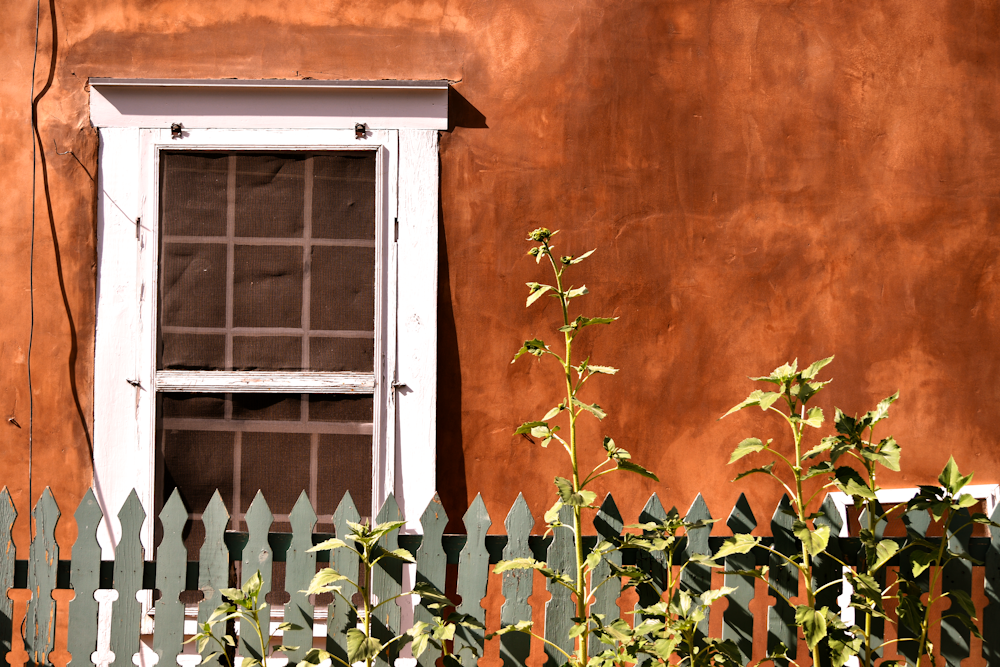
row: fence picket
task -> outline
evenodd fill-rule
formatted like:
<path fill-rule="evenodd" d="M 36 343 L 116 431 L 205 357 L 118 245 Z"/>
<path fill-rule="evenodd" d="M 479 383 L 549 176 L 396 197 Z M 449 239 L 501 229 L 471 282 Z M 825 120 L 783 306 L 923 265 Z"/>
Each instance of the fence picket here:
<path fill-rule="evenodd" d="M 184 605 L 180 600 L 180 595 L 185 586 L 187 551 L 183 541 L 183 532 L 188 520 L 188 512 L 180 496 L 179 491 L 175 489 L 159 515 L 163 533 L 162 539 L 156 551 L 156 586 L 160 593 L 160 599 L 156 601 L 155 612 L 154 652 L 159 656 L 158 667 L 173 667 L 176 663 L 176 656 L 181 652 L 183 639 Z"/>
<path fill-rule="evenodd" d="M 140 538 L 140 531 L 146 515 L 134 489 L 127 498 L 118 515 L 121 527 L 121 538 L 115 550 L 114 571 L 114 588 L 119 596 L 112 604 L 110 647 L 115 656 L 112 667 L 133 667 L 133 655 L 139 652 L 141 606 L 136 596 L 142 585 L 144 554 Z"/>
<path fill-rule="evenodd" d="M 402 593 L 402 562 L 392 558 L 385 558 L 379 562 L 372 572 L 372 593 L 378 601 L 387 600 Z M 398 604 L 393 601 L 382 606 L 373 613 L 372 634 L 385 643 L 400 633 L 401 613 Z M 376 524 L 402 520 L 402 515 L 393 494 L 390 494 L 382 506 L 376 518 Z M 394 664 L 398 653 L 398 646 L 395 642 L 386 652 L 380 655 L 376 663 L 381 667 L 389 667 Z M 390 551 L 398 548 L 398 530 L 388 534 L 380 540 L 380 547 Z"/>
<path fill-rule="evenodd" d="M 897 645 L 897 652 L 912 664 L 916 663 L 919 632 L 900 621 L 897 625 L 897 635 L 900 640 Z M 930 516 L 926 510 L 913 510 L 903 513 L 902 520 L 908 531 L 914 538 L 925 538 L 931 523 Z M 906 550 L 901 558 L 900 570 L 912 574 L 912 564 L 918 553 L 924 550 L 914 546 Z M 929 569 L 925 571 L 915 578 L 915 582 L 924 594 L 929 591 Z"/>
<path fill-rule="evenodd" d="M 599 540 L 605 540 L 614 544 L 618 544 L 624 524 L 613 498 L 609 492 L 594 519 L 594 524 Z M 621 591 L 621 577 L 612 577 L 597 590 L 590 613 L 603 615 L 603 623 L 610 624 L 620 618 L 620 609 L 617 604 Z M 620 550 L 608 552 L 592 573 L 592 585 L 598 585 L 610 577 L 611 569 L 607 561 L 612 562 L 618 566 L 622 566 L 622 554 Z M 596 655 L 605 648 L 596 636 L 591 635 L 588 649 L 589 655 Z"/>
<path fill-rule="evenodd" d="M 312 646 L 314 609 L 309 600 L 309 596 L 301 591 L 306 590 L 316 571 L 316 553 L 307 551 L 312 547 L 312 531 L 318 519 L 307 495 L 303 490 L 289 516 L 293 534 L 292 540 L 286 556 L 285 591 L 291 596 L 284 608 L 284 620 L 300 627 L 301 629 L 284 631 L 281 643 L 288 646 L 295 646 L 299 648 L 285 651 L 290 664 L 298 663 Z"/>
<path fill-rule="evenodd" d="M 667 588 L 666 556 L 662 552 L 651 554 L 641 551 L 636 554 L 637 565 L 649 574 L 654 584 L 642 584 L 636 588 L 639 597 L 637 609 L 651 606 L 659 602 L 663 593 Z M 666 519 L 667 514 L 657 494 L 653 493 L 640 513 L 639 518 L 639 523 L 660 523 Z M 650 663 L 651 657 L 643 653 L 636 664 L 641 667 Z M 641 623 L 642 614 L 635 614 L 634 619 L 635 624 Z M 643 534 L 649 534 L 647 530 Z"/>
<path fill-rule="evenodd" d="M 544 638 L 572 656 L 574 642 L 568 635 L 573 625 L 571 618 L 576 616 L 574 603 L 569 589 L 549 579 L 546 586 L 552 598 L 545 604 L 545 615 Z M 575 549 L 572 530 L 573 520 L 572 507 L 563 505 L 559 513 L 559 520 L 563 525 L 553 529 L 553 539 L 547 550 L 546 562 L 551 569 L 565 574 L 575 581 Z M 566 658 L 552 646 L 545 644 L 547 659 L 545 664 L 549 667 L 565 664 Z"/>
<path fill-rule="evenodd" d="M 505 600 L 501 607 L 500 626 L 504 627 L 522 621 L 532 621 L 531 607 L 528 601 L 533 589 L 533 570 L 508 570 L 502 574 L 502 593 Z M 535 520 L 522 494 L 519 493 L 506 518 L 505 523 L 508 540 L 503 552 L 503 559 L 531 558 L 532 554 L 528 542 Z M 530 653 L 530 636 L 516 632 L 500 636 L 500 656 L 505 667 L 512 667 L 524 665 Z"/>
<path fill-rule="evenodd" d="M 428 583 L 443 593 L 446 589 L 446 579 L 447 557 L 442 545 L 442 538 L 448 519 L 439 496 L 435 493 L 422 515 L 420 521 L 423 531 L 423 538 L 415 556 L 417 561 L 415 581 Z M 434 615 L 421 601 L 414 610 L 414 621 L 432 623 Z M 434 667 L 437 657 L 432 650 L 427 650 L 416 659 L 422 667 Z"/>
<path fill-rule="evenodd" d="M 706 565 L 691 562 L 684 570 L 681 576 L 681 586 L 693 595 L 698 596 L 711 589 L 711 569 Z M 711 525 L 690 530 L 682 554 L 686 560 L 696 555 L 710 555 L 709 540 Z M 706 521 L 710 522 L 712 518 L 708 508 L 700 492 L 690 507 L 685 519 L 689 522 Z M 705 618 L 698 623 L 696 635 L 700 640 L 707 637 L 709 625 L 710 611 L 706 611 Z"/>
<path fill-rule="evenodd" d="M 30 546 L 28 584 L 31 595 L 26 615 L 24 637 L 29 664 L 43 665 L 48 662 L 48 656 L 54 645 L 55 604 L 52 593 L 56 583 L 56 570 L 59 557 L 59 548 L 54 536 L 54 531 L 61 514 L 49 488 L 46 487 L 33 512 L 36 532 Z"/>
<path fill-rule="evenodd" d="M 983 611 L 983 625 L 982 629 L 983 639 L 982 656 L 985 660 L 987 665 L 995 665 L 1000 664 L 1000 529 L 992 528 L 990 544 L 985 559 L 985 581 L 984 590 L 987 603 Z M 990 518 L 995 523 L 1000 523 L 1000 504 L 994 510 Z"/>
<path fill-rule="evenodd" d="M 68 667 L 91 667 L 91 656 L 97 648 L 99 605 L 94 596 L 99 584 L 99 573 L 101 557 L 101 549 L 97 540 L 96 533 L 103 515 L 92 489 L 88 489 L 74 515 L 77 526 L 77 539 L 72 548 L 71 581 L 75 594 L 69 605 L 68 627 L 74 630 L 67 636 L 67 649 L 71 655 Z"/>
<path fill-rule="evenodd" d="M 258 604 L 263 603 L 267 594 L 271 592 L 273 554 L 268 539 L 268 534 L 273 521 L 273 515 L 261 491 L 259 489 L 245 516 L 248 532 L 248 541 L 243 550 L 241 584 L 245 585 L 256 573 L 260 573 L 262 583 L 258 598 Z M 267 648 L 262 646 L 251 623 L 246 620 L 240 620 L 240 644 L 242 655 L 261 660 Z M 266 635 L 269 628 L 272 609 L 268 606 L 260 613 L 260 621 Z"/>
<path fill-rule="evenodd" d="M 346 662 L 347 658 L 346 634 L 347 628 L 356 627 L 358 620 L 353 610 L 346 601 L 335 595 L 328 608 L 326 650 Z M 349 492 L 346 491 L 333 516 L 334 527 L 338 538 L 347 541 L 350 531 L 347 522 L 359 523 L 361 517 Z M 340 548 L 331 552 L 331 567 L 351 581 L 358 581 L 359 569 L 359 561 L 356 555 L 348 549 Z M 350 591 L 346 595 L 350 598 Z"/>
<path fill-rule="evenodd" d="M 485 545 L 485 539 L 492 522 L 481 496 L 478 494 L 462 519 L 466 528 L 467 542 L 460 555 L 458 572 L 457 591 L 462 600 L 457 609 L 458 613 L 466 614 L 475 618 L 481 623 L 485 623 L 485 610 L 481 605 L 481 601 L 486 595 L 489 570 L 489 554 Z M 475 656 L 483 657 L 484 634 L 481 630 L 459 627 L 456 631 L 454 645 L 456 655 L 461 651 L 471 651 Z M 476 661 L 470 659 L 470 665 Z"/>
<path fill-rule="evenodd" d="M 748 576 L 727 573 L 724 578 L 724 585 L 735 589 L 729 596 L 729 603 L 723 614 L 722 638 L 734 641 L 739 649 L 744 664 L 749 664 L 752 655 L 754 619 L 750 611 L 750 605 L 754 597 L 755 578 Z M 727 520 L 727 525 L 734 534 L 750 534 L 757 526 L 757 521 L 745 496 L 742 492 Z M 753 553 L 733 554 L 725 558 L 725 568 L 727 572 L 752 570 L 755 566 L 755 557 Z"/>
<path fill-rule="evenodd" d="M 797 630 L 794 624 L 794 610 L 784 598 L 790 599 L 798 594 L 799 585 L 797 568 L 772 553 L 769 557 L 769 583 L 774 590 L 769 593 L 776 601 L 768 608 L 767 629 L 767 650 L 772 654 L 781 645 L 785 646 L 788 657 L 794 661 L 797 654 Z M 779 503 L 771 521 L 771 527 L 774 540 L 774 548 L 778 553 L 790 556 L 797 554 L 797 542 L 792 532 L 794 514 L 786 494 Z"/>
<path fill-rule="evenodd" d="M 962 661 L 970 655 L 970 631 L 958 614 L 969 618 L 955 597 L 949 597 L 950 606 L 943 611 L 941 623 L 941 654 L 945 659 L 948 667 L 960 667 Z M 945 566 L 942 576 L 942 593 L 963 593 L 971 598 L 972 574 L 972 562 L 955 558 Z M 951 525 L 959 527 L 949 538 L 950 546 L 954 551 L 968 553 L 968 546 L 972 531 L 971 517 L 968 509 L 964 508 L 954 514 Z"/>
<path fill-rule="evenodd" d="M 17 514 L 8 490 L 5 485 L 0 492 L 0 547 L 2 551 L 0 555 L 0 664 L 8 665 L 7 656 L 11 649 L 13 625 L 13 602 L 8 596 L 8 591 L 13 585 L 14 574 L 16 559 L 16 549 L 12 536 L 12 530 Z"/>
<path fill-rule="evenodd" d="M 199 553 L 199 578 L 198 585 L 204 596 L 198 607 L 198 623 L 205 623 L 214 611 L 222 602 L 221 589 L 228 587 L 229 581 L 229 552 L 224 540 L 225 533 L 230 517 L 218 490 L 216 490 L 202 515 L 202 522 L 204 527 L 205 539 Z M 204 664 L 208 667 L 218 667 L 222 664 L 218 656 Z M 202 656 L 215 652 L 216 646 L 206 646 Z"/>

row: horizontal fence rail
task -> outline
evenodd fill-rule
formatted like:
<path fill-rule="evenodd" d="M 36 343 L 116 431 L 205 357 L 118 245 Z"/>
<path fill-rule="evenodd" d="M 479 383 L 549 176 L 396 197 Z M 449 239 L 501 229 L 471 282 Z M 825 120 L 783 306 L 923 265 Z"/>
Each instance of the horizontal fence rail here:
<path fill-rule="evenodd" d="M 335 533 L 314 533 L 317 518 L 304 492 L 288 517 L 292 533 L 270 532 L 274 517 L 260 492 L 246 513 L 247 532 L 226 531 L 230 516 L 217 492 L 201 516 L 205 536 L 197 561 L 189 561 L 183 533 L 193 520 L 176 491 L 158 514 L 163 533 L 153 560 L 145 560 L 139 534 L 147 515 L 133 491 L 118 514 L 122 532 L 112 561 L 103 560 L 96 534 L 103 515 L 91 490 L 74 512 L 79 532 L 69 560 L 62 560 L 54 535 L 61 511 L 47 488 L 32 512 L 35 528 L 27 559 L 18 559 L 11 533 L 17 514 L 6 487 L 0 493 L 0 653 L 0 664 L 9 665 L 15 637 L 21 636 L 29 665 L 51 664 L 58 622 L 53 590 L 72 589 L 76 593 L 68 605 L 61 604 L 70 667 L 91 666 L 100 635 L 98 590 L 116 591 L 106 632 L 114 667 L 130 667 L 150 624 L 156 664 L 175 665 L 184 648 L 185 620 L 204 622 L 222 601 L 220 589 L 243 584 L 258 570 L 263 578 L 262 597 L 272 589 L 275 562 L 283 571 L 286 603 L 268 609 L 304 629 L 286 632 L 282 643 L 301 647 L 287 654 L 290 664 L 299 661 L 314 644 L 346 659 L 346 631 L 357 623 L 342 600 L 319 606 L 302 592 L 318 568 L 330 564 L 347 576 L 357 576 L 358 563 L 348 551 L 308 552 L 309 547 L 335 536 L 345 538 L 349 523 L 362 520 L 348 493 L 334 515 Z M 498 611 L 501 626 L 531 619 L 544 627 L 543 636 L 565 649 L 573 645 L 568 635 L 575 606 L 566 589 L 547 581 L 549 597 L 542 618 L 533 618 L 534 571 L 517 570 L 491 575 L 492 563 L 529 556 L 569 572 L 575 551 L 569 530 L 557 530 L 554 536 L 531 535 L 536 521 L 520 494 L 505 519 L 505 534 L 487 534 L 493 522 L 479 495 L 464 516 L 465 535 L 444 535 L 448 519 L 436 495 L 420 518 L 423 535 L 390 534 L 383 548 L 404 548 L 417 558 L 408 585 L 425 580 L 441 590 L 454 590 L 461 601 L 456 610 L 486 622 L 487 585 L 499 586 L 503 600 Z M 790 647 L 789 657 L 795 658 L 798 643 L 793 610 L 781 597 L 736 572 L 767 565 L 770 584 L 789 599 L 799 594 L 799 582 L 793 568 L 760 547 L 749 553 L 728 556 L 714 583 L 709 568 L 694 563 L 685 570 L 681 585 L 696 594 L 723 584 L 736 589 L 721 608 L 721 637 L 735 641 L 748 665 L 756 662 L 780 642 Z M 964 664 L 1000 665 L 1000 530 L 992 538 L 966 537 L 968 553 L 986 566 L 955 562 L 945 569 L 943 591 L 983 592 L 981 658 Z M 757 520 L 743 495 L 713 536 L 705 529 L 692 531 L 682 546 L 680 562 L 696 554 L 714 553 L 728 535 L 756 530 Z M 970 634 L 962 625 L 943 619 L 940 634 L 940 652 L 946 664 L 957 666 L 970 657 Z M 789 556 L 797 552 L 786 498 L 780 501 L 761 542 Z M 594 517 L 591 546 L 604 539 L 614 541 L 626 528 L 610 494 Z M 373 594 L 381 600 L 403 592 L 404 568 L 393 560 L 373 573 Z M 532 649 L 528 636 L 513 632 L 496 640 L 504 667 L 525 664 Z M 614 579 L 600 588 L 590 611 L 604 615 L 606 624 L 621 617 L 621 581 Z M 663 563 L 646 553 L 626 549 L 610 554 L 616 565 L 635 565 L 662 581 Z M 832 537 L 829 552 L 850 566 L 862 551 L 858 538 Z M 402 631 L 400 605 L 385 605 L 376 623 L 388 637 Z M 842 564 L 823 556 L 813 569 L 819 586 L 842 578 Z M 483 657 L 484 632 L 461 627 L 455 637 L 455 651 L 467 646 Z M 640 513 L 638 523 L 662 521 L 667 514 L 655 493 Z M 833 536 L 841 531 L 842 519 L 831 499 L 826 499 L 818 521 L 830 525 Z M 14 600 L 6 592 L 25 588 L 30 595 L 22 625 L 14 626 Z M 401 512 L 391 495 L 375 519 L 376 523 L 402 519 Z M 837 583 L 823 590 L 817 604 L 837 608 L 843 588 Z M 712 519 L 700 494 L 686 515 L 689 521 Z M 639 607 L 655 603 L 663 592 L 647 585 L 637 589 Z M 140 592 L 158 593 L 154 607 L 143 609 Z M 754 645 L 755 627 L 765 624 L 766 646 Z M 430 620 L 429 612 L 418 604 L 413 611 L 414 621 Z M 561 663 L 555 650 L 545 646 L 548 667 Z M 914 516 L 909 527 L 925 534 L 929 526 Z M 418 660 L 420 667 L 433 667 L 435 660 L 429 651 Z M 611 567 L 602 562 L 594 576 L 608 576 Z M 1000 523 L 1000 507 L 991 519 Z M 193 593 L 200 601 L 184 603 Z M 144 612 L 154 620 L 143 625 Z M 602 650 L 594 640 L 592 654 Z M 881 621 L 873 630 L 881 637 Z"/>

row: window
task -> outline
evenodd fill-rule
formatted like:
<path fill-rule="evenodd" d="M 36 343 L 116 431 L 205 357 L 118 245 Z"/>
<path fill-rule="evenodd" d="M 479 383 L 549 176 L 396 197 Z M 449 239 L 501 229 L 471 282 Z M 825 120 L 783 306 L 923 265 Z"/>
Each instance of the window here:
<path fill-rule="evenodd" d="M 307 493 L 324 524 L 348 489 L 363 514 L 373 514 L 391 491 L 414 521 L 433 494 L 436 374 L 437 132 L 446 127 L 447 86 L 443 83 L 126 81 L 91 79 L 91 115 L 101 137 L 97 327 L 95 347 L 95 489 L 107 516 L 113 517 L 133 487 L 147 508 L 178 487 L 191 513 L 199 514 L 217 487 L 232 515 L 235 530 L 258 489 L 263 490 L 280 528 L 301 490 Z M 110 521 L 100 537 L 106 547 L 114 542 L 117 521 Z M 142 541 L 151 554 L 153 522 L 148 520 Z"/>

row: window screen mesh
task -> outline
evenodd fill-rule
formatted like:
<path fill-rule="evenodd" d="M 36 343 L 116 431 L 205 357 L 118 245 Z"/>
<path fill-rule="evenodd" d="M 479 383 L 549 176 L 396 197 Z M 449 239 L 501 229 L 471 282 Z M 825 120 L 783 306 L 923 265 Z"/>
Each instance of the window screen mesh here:
<path fill-rule="evenodd" d="M 246 529 L 238 523 L 260 489 L 276 519 L 275 530 L 288 530 L 287 517 L 302 490 L 307 492 L 322 523 L 329 523 L 346 490 L 350 492 L 361 515 L 371 517 L 373 397 L 327 394 L 224 394 L 160 393 L 160 440 L 164 499 L 177 488 L 190 513 L 202 513 L 217 488 L 234 519 L 233 529 Z"/>
<path fill-rule="evenodd" d="M 161 154 L 161 246 L 158 369 L 204 370 L 343 371 L 372 372 L 374 368 L 375 157 L 373 152 L 312 154 L 292 153 L 258 154 L 243 153 L 167 152 Z"/>

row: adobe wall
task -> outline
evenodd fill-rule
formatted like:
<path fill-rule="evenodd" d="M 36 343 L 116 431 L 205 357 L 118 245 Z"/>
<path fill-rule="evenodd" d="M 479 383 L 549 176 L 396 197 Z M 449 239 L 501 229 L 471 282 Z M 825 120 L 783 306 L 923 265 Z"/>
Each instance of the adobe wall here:
<path fill-rule="evenodd" d="M 524 338 L 552 336 L 555 303 L 524 310 L 524 282 L 545 276 L 525 254 L 524 233 L 540 225 L 564 229 L 556 244 L 567 253 L 599 248 L 573 279 L 593 293 L 580 301 L 588 314 L 618 316 L 615 325 L 583 334 L 580 350 L 623 371 L 594 381 L 586 396 L 609 410 L 608 419 L 583 431 L 590 444 L 606 433 L 661 476 L 661 485 L 623 478 L 616 496 L 629 521 L 652 491 L 685 510 L 699 490 L 719 515 L 745 490 L 763 521 L 778 497 L 771 485 L 732 482 L 727 453 L 743 436 L 769 434 L 756 411 L 716 421 L 754 387 L 744 377 L 767 372 L 784 361 L 838 355 L 828 374 L 836 378 L 818 404 L 861 412 L 897 389 L 902 394 L 887 428 L 903 446 L 904 474 L 892 480 L 899 487 L 933 480 L 950 453 L 981 482 L 1000 482 L 997 403 L 1000 393 L 1000 288 L 997 275 L 1000 154 L 1000 9 L 995 2 L 631 2 L 309 1 L 186 0 L 44 1 L 35 84 L 40 136 L 35 188 L 32 495 L 51 484 L 59 498 L 78 498 L 90 482 L 95 270 L 97 136 L 88 119 L 87 77 L 208 78 L 447 79 L 454 82 L 453 129 L 441 138 L 439 487 L 453 519 L 481 491 L 498 527 L 519 489 L 539 516 L 550 502 L 552 476 L 565 470 L 558 449 L 543 450 L 511 434 L 519 422 L 538 417 L 557 400 L 552 364 L 509 360 Z M 32 183 L 31 78 L 36 4 L 20 0 L 5 9 L 0 134 L 5 203 L 0 210 L 0 469 L 24 517 L 28 487 L 28 355 Z M 26 522 L 20 520 L 18 543 L 26 546 Z"/>

